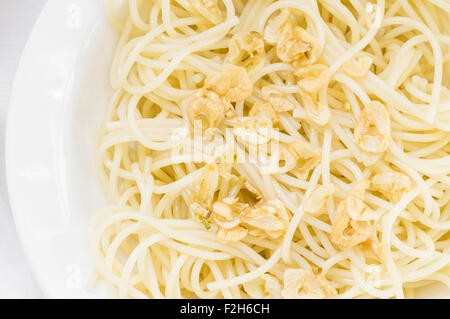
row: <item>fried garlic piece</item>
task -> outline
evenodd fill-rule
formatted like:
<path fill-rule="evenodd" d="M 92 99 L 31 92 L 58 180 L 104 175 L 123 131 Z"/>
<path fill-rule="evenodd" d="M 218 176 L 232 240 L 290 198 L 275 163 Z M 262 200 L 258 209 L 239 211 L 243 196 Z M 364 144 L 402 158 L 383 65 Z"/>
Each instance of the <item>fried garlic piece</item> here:
<path fill-rule="evenodd" d="M 364 203 L 365 194 L 367 189 L 370 185 L 370 181 L 366 180 L 363 180 L 358 182 L 353 186 L 345 200 L 341 201 L 337 208 L 332 227 L 331 241 L 344 248 L 350 248 L 368 240 L 372 232 L 373 226 L 371 221 L 379 218 L 379 214 L 373 210 Z"/>
<path fill-rule="evenodd" d="M 273 45 L 277 43 L 278 41 L 282 26 L 289 21 L 290 12 L 288 8 L 283 8 L 279 14 L 269 20 L 264 30 L 264 40 L 269 44 Z"/>
<path fill-rule="evenodd" d="M 413 185 L 411 179 L 407 175 L 397 172 L 385 172 L 375 175 L 372 179 L 372 184 L 375 189 L 386 196 L 390 199 L 394 200 L 398 200 L 405 193 L 412 189 Z"/>
<path fill-rule="evenodd" d="M 248 234 L 255 237 L 261 237 L 263 238 L 267 236 L 267 233 L 261 229 L 253 228 L 250 227 L 248 230 Z"/>
<path fill-rule="evenodd" d="M 264 46 L 264 41 L 262 35 L 257 32 L 254 31 L 250 32 L 243 32 L 235 34 L 231 39 L 229 45 L 229 51 L 228 53 L 229 63 L 240 66 L 250 69 L 259 68 L 264 66 L 264 57 L 265 53 Z"/>
<path fill-rule="evenodd" d="M 302 28 L 297 32 L 300 34 L 302 41 L 308 45 L 310 49 L 303 54 L 299 59 L 295 60 L 292 64 L 294 69 L 298 69 L 314 64 L 319 59 L 319 55 L 321 48 L 317 38 L 306 30 Z"/>
<path fill-rule="evenodd" d="M 309 196 L 305 199 L 304 210 L 307 213 L 314 215 L 318 215 L 322 212 L 327 200 L 334 194 L 335 188 L 333 184 L 329 183 L 325 185 L 320 185 L 315 188 Z"/>
<path fill-rule="evenodd" d="M 296 269 L 292 268 L 285 269 L 284 276 L 283 288 L 281 294 L 282 298 L 288 299 L 311 298 L 317 299 L 326 297 L 327 295 L 336 294 L 334 292 L 327 282 L 327 289 L 325 289 L 324 285 L 327 281 L 323 279 L 325 278 L 320 278 L 309 271 L 299 268 Z"/>
<path fill-rule="evenodd" d="M 364 203 L 366 191 L 371 183 L 369 180 L 361 180 L 356 183 L 352 188 L 349 193 L 346 200 L 346 208 L 349 215 L 352 219 L 361 221 L 372 220 L 377 219 L 380 215 L 374 211 Z"/>
<path fill-rule="evenodd" d="M 203 170 L 201 179 L 199 187 L 197 194 L 197 201 L 200 206 L 204 207 L 209 209 L 214 198 L 214 195 L 218 186 L 219 180 L 219 171 L 217 165 L 214 163 L 206 164 Z"/>
<path fill-rule="evenodd" d="M 243 290 L 252 298 L 256 299 L 260 299 L 264 298 L 265 287 L 263 279 L 260 277 L 257 278 L 247 282 L 243 283 Z"/>
<path fill-rule="evenodd" d="M 343 248 L 350 248 L 355 246 L 361 243 L 366 241 L 370 236 L 372 232 L 372 226 L 370 221 L 360 221 L 352 219 L 347 212 L 346 201 L 342 201 L 337 207 L 335 216 L 333 222 L 332 226 L 331 241 L 335 244 Z"/>
<path fill-rule="evenodd" d="M 228 204 L 220 202 L 215 202 L 212 207 L 213 213 L 216 215 L 220 216 L 226 220 L 232 220 L 233 218 L 232 208 Z"/>
<path fill-rule="evenodd" d="M 191 209 L 196 217 L 197 216 L 198 216 L 202 218 L 208 218 L 210 213 L 210 211 L 204 207 L 198 204 L 199 203 L 194 203 L 191 207 Z"/>
<path fill-rule="evenodd" d="M 212 221 L 221 229 L 223 229 L 228 230 L 233 229 L 238 226 L 239 226 L 240 222 L 240 220 L 239 218 L 235 218 L 231 220 L 222 220 L 224 219 L 215 214 L 213 214 Z"/>
<path fill-rule="evenodd" d="M 248 232 L 247 228 L 241 226 L 241 221 L 237 212 L 249 206 L 247 205 L 240 205 L 237 202 L 237 198 L 226 198 L 221 201 L 216 201 L 207 212 L 207 215 L 203 215 L 200 220 L 205 224 L 205 221 L 209 225 L 210 222 L 216 231 L 216 235 L 219 240 L 224 243 L 229 243 L 241 241 L 246 236 Z"/>
<path fill-rule="evenodd" d="M 284 93 L 277 89 L 270 87 L 266 86 L 262 88 L 261 92 L 265 101 L 271 105 L 276 112 L 285 112 L 293 110 L 295 107 L 294 103 L 288 99 Z"/>
<path fill-rule="evenodd" d="M 281 296 L 286 299 L 295 299 L 300 297 L 300 291 L 306 278 L 307 274 L 306 270 L 300 269 L 286 269 L 284 273 L 284 277 L 283 288 L 281 292 Z"/>
<path fill-rule="evenodd" d="M 348 75 L 353 78 L 357 79 L 361 79 L 367 76 L 368 73 L 373 62 L 373 58 L 364 56 L 363 56 L 351 60 L 344 63 L 342 67 L 342 70 Z"/>
<path fill-rule="evenodd" d="M 278 39 L 277 44 L 276 52 L 281 61 L 287 63 L 291 63 L 297 60 L 305 59 L 308 53 L 312 48 L 311 43 L 303 40 L 306 36 L 307 31 L 299 27 L 293 27 L 289 19 L 282 27 L 280 35 Z"/>
<path fill-rule="evenodd" d="M 226 110 L 233 107 L 228 102 L 221 98 L 215 93 L 211 91 L 205 90 L 201 90 L 196 93 L 193 99 L 189 100 L 189 103 L 187 107 L 187 114 L 190 121 L 193 126 L 195 121 L 202 121 L 202 128 L 205 129 L 217 127 L 223 119 Z"/>
<path fill-rule="evenodd" d="M 263 103 L 257 102 L 252 107 L 249 112 L 249 116 L 265 117 L 266 119 L 270 120 L 273 124 L 277 124 L 279 120 L 278 114 L 275 111 L 271 104 L 267 103 Z"/>
<path fill-rule="evenodd" d="M 298 140 L 289 144 L 288 147 L 289 152 L 293 155 L 296 160 L 297 165 L 296 168 L 300 174 L 302 178 L 306 179 L 311 171 L 320 163 L 321 159 L 321 152 L 314 148 L 308 143 L 303 141 Z"/>
<path fill-rule="evenodd" d="M 334 296 L 337 295 L 337 291 L 330 283 L 323 274 L 320 274 L 316 275 L 316 279 L 317 279 L 319 283 L 326 295 L 330 296 Z"/>
<path fill-rule="evenodd" d="M 240 226 L 236 226 L 236 227 L 230 229 L 220 228 L 217 233 L 217 238 L 224 243 L 230 243 L 237 242 L 241 240 L 246 236 L 248 232 L 246 228 Z"/>
<path fill-rule="evenodd" d="M 224 203 L 228 205 L 233 211 L 234 212 L 240 212 L 242 211 L 250 205 L 247 203 L 242 203 L 238 201 L 238 198 L 225 198 L 221 201 Z"/>
<path fill-rule="evenodd" d="M 301 78 L 298 82 L 298 85 L 301 90 L 309 94 L 315 94 L 330 81 L 331 74 L 327 65 L 321 64 L 315 64 L 310 66 L 302 68 L 297 70 L 295 74 Z"/>
<path fill-rule="evenodd" d="M 278 231 L 284 228 L 282 221 L 277 218 L 274 214 L 270 213 L 262 208 L 258 209 L 248 209 L 242 216 L 242 220 L 246 223 L 253 227 L 267 231 Z"/>
<path fill-rule="evenodd" d="M 278 162 L 277 169 L 272 172 L 275 173 L 281 174 L 286 173 L 296 168 L 297 164 L 297 157 L 287 148 L 282 148 L 279 153 L 279 157 L 277 161 L 275 161 Z M 282 167 L 279 163 L 283 163 Z"/>
<path fill-rule="evenodd" d="M 275 277 L 271 275 L 267 274 L 263 274 L 260 278 L 264 280 L 264 298 L 271 299 L 280 299 L 281 297 L 281 291 L 282 287 L 278 279 Z"/>
<path fill-rule="evenodd" d="M 208 75 L 205 81 L 205 88 L 213 91 L 230 102 L 238 102 L 243 101 L 253 93 L 253 84 L 250 79 L 245 68 L 231 64 L 225 64 L 222 71 Z"/>
<path fill-rule="evenodd" d="M 236 123 L 233 129 L 233 134 L 237 137 L 246 142 L 252 144 L 260 145 L 261 144 L 267 144 L 271 139 L 273 134 L 272 130 L 273 128 L 272 123 L 269 118 L 263 117 L 245 117 L 241 118 L 238 118 Z"/>
<path fill-rule="evenodd" d="M 281 291 L 282 287 L 280 282 L 275 276 L 265 273 L 260 277 L 253 280 L 249 282 L 244 283 L 243 286 L 246 293 L 251 297 L 257 299 L 281 299 Z"/>
<path fill-rule="evenodd" d="M 187 0 L 198 13 L 209 21 L 214 24 L 219 24 L 223 19 L 223 17 L 221 11 L 218 6 L 217 0 Z"/>
<path fill-rule="evenodd" d="M 226 229 L 227 230 L 236 228 L 240 223 L 239 217 L 235 216 L 233 213 L 231 205 L 226 204 L 221 202 L 215 202 L 212 207 L 212 221 L 222 229 Z"/>
<path fill-rule="evenodd" d="M 354 132 L 357 144 L 365 151 L 371 153 L 382 153 L 386 151 L 389 145 L 391 134 L 391 123 L 388 111 L 387 111 L 385 106 L 381 103 L 376 101 L 371 101 L 362 112 L 357 122 Z"/>
<path fill-rule="evenodd" d="M 246 189 L 253 194 L 254 194 L 257 199 L 261 199 L 263 198 L 263 194 L 255 187 L 247 181 L 245 181 L 244 185 L 245 189 Z"/>
<path fill-rule="evenodd" d="M 254 207 L 247 207 L 240 215 L 241 221 L 253 228 L 263 231 L 271 237 L 276 238 L 280 237 L 284 232 L 286 230 L 289 223 L 289 216 L 282 202 L 278 200 L 269 200 L 267 201 L 261 201 Z"/>
<path fill-rule="evenodd" d="M 276 44 L 276 52 L 281 61 L 293 64 L 294 68 L 298 68 L 313 64 L 317 61 L 319 53 L 320 46 L 316 38 L 303 28 L 296 26 L 295 28 L 290 18 L 290 10 L 284 7 L 278 15 L 270 19 L 269 20 L 264 30 L 264 40 L 268 43 L 273 45 Z"/>

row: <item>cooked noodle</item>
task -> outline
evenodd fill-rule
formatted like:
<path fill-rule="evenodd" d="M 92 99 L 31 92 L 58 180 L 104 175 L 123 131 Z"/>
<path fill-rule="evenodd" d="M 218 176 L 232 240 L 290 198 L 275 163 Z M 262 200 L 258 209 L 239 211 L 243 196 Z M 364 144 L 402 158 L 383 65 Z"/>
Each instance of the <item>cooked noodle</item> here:
<path fill-rule="evenodd" d="M 96 162 L 101 182 L 110 203 L 93 221 L 90 234 L 97 273 L 120 298 L 292 298 L 299 297 L 368 298 L 411 298 L 417 288 L 439 281 L 450 288 L 450 38 L 449 30 L 450 6 L 447 0 L 353 0 L 283 1 L 263 0 L 140 0 L 112 1 L 107 1 L 107 16 L 120 34 L 110 73 L 113 95 L 97 137 Z M 260 154 L 276 157 L 269 168 L 261 161 Z"/>

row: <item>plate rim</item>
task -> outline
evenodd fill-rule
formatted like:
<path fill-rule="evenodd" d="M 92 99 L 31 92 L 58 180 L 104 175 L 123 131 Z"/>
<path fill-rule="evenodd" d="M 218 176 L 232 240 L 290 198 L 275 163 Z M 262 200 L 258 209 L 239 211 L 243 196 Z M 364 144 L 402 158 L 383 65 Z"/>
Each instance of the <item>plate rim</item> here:
<path fill-rule="evenodd" d="M 60 227 L 61 222 L 72 222 L 76 219 L 60 214 L 67 201 L 57 198 L 65 192 L 59 188 L 61 180 L 59 164 L 61 160 L 58 156 L 61 151 L 61 143 L 42 139 L 36 139 L 33 133 L 40 129 L 49 129 L 46 125 L 58 124 L 51 136 L 65 136 L 67 128 L 58 126 L 73 104 L 66 98 L 71 96 L 78 85 L 73 83 L 74 74 L 79 72 L 76 68 L 82 60 L 92 32 L 97 24 L 97 17 L 100 13 L 96 8 L 102 8 L 105 0 L 46 0 L 33 25 L 20 55 L 10 91 L 5 130 L 5 175 L 11 214 L 18 238 L 34 279 L 44 298 L 50 299 L 107 298 L 94 291 L 88 291 L 84 281 L 80 283 L 79 290 L 74 290 L 69 286 L 61 291 L 70 276 L 67 263 L 54 263 L 52 251 L 60 252 L 73 227 L 60 229 L 50 223 L 50 231 L 56 231 L 47 238 L 45 234 L 48 217 L 57 217 Z M 29 172 L 22 173 L 21 169 L 36 169 L 28 164 L 30 154 L 39 154 L 36 168 L 48 170 L 48 177 L 37 181 L 43 183 L 41 189 L 27 187 L 26 182 L 34 183 L 33 176 L 29 177 Z M 30 100 L 44 106 L 43 115 L 49 115 L 35 121 L 29 130 L 23 130 L 26 124 L 21 121 L 30 109 Z M 29 211 L 35 207 L 38 213 L 48 208 L 49 214 L 43 214 L 35 233 L 30 234 L 30 224 L 34 231 L 33 215 Z M 26 90 L 30 87 L 39 94 L 34 101 Z M 23 147 L 24 139 L 35 147 L 30 151 Z M 54 196 L 54 203 L 47 208 L 48 196 Z M 61 90 L 62 97 L 54 98 L 54 90 Z M 80 21 L 71 21 L 72 14 L 79 14 Z M 78 279 L 87 279 L 89 270 L 82 268 L 85 274 Z M 45 271 L 49 265 L 59 272 Z M 25 200 L 31 195 L 36 199 L 30 203 Z M 43 153 L 36 153 L 36 146 L 43 149 Z M 54 71 L 59 72 L 61 63 L 65 64 L 61 74 Z M 42 77 L 38 76 L 48 69 L 51 71 Z M 24 154 L 28 155 L 25 160 L 18 161 Z M 69 253 L 69 259 L 80 257 Z M 55 56 L 49 55 L 48 50 L 55 51 Z M 68 60 L 57 60 L 61 57 Z M 43 38 L 44 46 L 40 45 Z"/>
<path fill-rule="evenodd" d="M 50 0 L 46 0 L 41 9 L 31 29 L 19 58 L 19 62 L 16 69 L 10 92 L 10 96 L 8 106 L 8 111 L 5 130 L 5 156 L 5 172 L 9 204 L 13 221 L 18 238 L 25 255 L 26 260 L 30 267 L 32 275 L 36 282 L 44 297 L 48 298 L 52 297 L 46 286 L 43 282 L 43 278 L 38 274 L 36 265 L 30 253 L 31 248 L 27 242 L 23 228 L 19 221 L 16 195 L 12 195 L 17 192 L 13 184 L 12 169 L 13 163 L 12 153 L 13 153 L 11 144 L 13 143 L 12 138 L 13 135 L 12 130 L 15 113 L 17 110 L 17 97 L 20 78 L 23 76 L 24 68 L 27 62 L 25 58 L 29 53 L 31 45 L 31 40 L 36 32 L 38 26 L 41 22 L 46 11 L 50 5 L 51 1 Z"/>

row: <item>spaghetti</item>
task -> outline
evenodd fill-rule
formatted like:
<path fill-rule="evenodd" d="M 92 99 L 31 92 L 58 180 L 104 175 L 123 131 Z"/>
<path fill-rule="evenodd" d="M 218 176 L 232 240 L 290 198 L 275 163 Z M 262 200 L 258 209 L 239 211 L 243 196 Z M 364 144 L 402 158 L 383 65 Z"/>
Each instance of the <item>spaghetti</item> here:
<path fill-rule="evenodd" d="M 111 68 L 111 82 L 114 92 L 96 140 L 96 161 L 102 185 L 111 205 L 95 217 L 90 232 L 97 274 L 107 282 L 116 297 L 133 298 L 413 298 L 417 288 L 439 281 L 450 288 L 450 39 L 449 31 L 450 7 L 447 0 L 379 0 L 319 1 L 227 0 L 111 0 L 107 2 L 108 18 L 120 35 Z"/>

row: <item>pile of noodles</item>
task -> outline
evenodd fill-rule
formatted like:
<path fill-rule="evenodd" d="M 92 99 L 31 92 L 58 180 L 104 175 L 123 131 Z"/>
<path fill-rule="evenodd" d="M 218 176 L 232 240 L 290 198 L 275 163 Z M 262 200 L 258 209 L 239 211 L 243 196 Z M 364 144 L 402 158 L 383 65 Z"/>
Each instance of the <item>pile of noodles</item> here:
<path fill-rule="evenodd" d="M 264 276 L 275 278 L 283 289 L 285 270 L 302 269 L 311 274 L 321 275 L 333 292 L 325 297 L 342 298 L 413 298 L 417 288 L 436 282 L 450 286 L 450 37 L 449 33 L 450 5 L 447 0 L 304 0 L 220 0 L 211 2 L 217 5 L 221 18 L 218 22 L 199 11 L 194 0 L 130 0 L 107 2 L 107 13 L 112 25 L 120 34 L 111 68 L 111 86 L 115 90 L 97 137 L 96 161 L 101 181 L 110 204 L 94 218 L 90 232 L 96 269 L 94 278 L 105 280 L 114 295 L 124 298 L 240 298 L 270 297 L 264 287 Z M 293 21 L 313 35 L 321 49 L 318 63 L 328 66 L 331 78 L 318 94 L 317 102 L 328 107 L 331 117 L 321 126 L 307 116 L 292 65 L 280 61 L 273 45 L 265 44 L 265 56 L 262 67 L 249 73 L 254 92 L 244 101 L 231 103 L 237 117 L 246 117 L 253 104 L 262 101 L 261 87 L 271 86 L 286 94 L 295 106 L 294 110 L 280 113 L 278 126 L 280 143 L 302 140 L 321 152 L 320 162 L 305 179 L 290 173 L 266 172 L 254 161 L 233 161 L 224 166 L 233 178 L 220 176 L 214 197 L 218 200 L 227 197 L 236 180 L 249 182 L 265 200 L 277 199 L 283 203 L 289 216 L 289 226 L 279 239 L 249 234 L 237 242 L 224 242 L 218 239 L 214 230 L 197 219 L 192 210 L 206 162 L 200 154 L 178 146 L 192 137 L 193 127 L 186 114 L 185 102 L 203 87 L 207 76 L 221 71 L 226 63 L 230 38 L 238 33 L 255 31 L 262 35 L 269 20 L 280 13 L 283 8 L 288 8 Z M 373 239 L 385 250 L 382 258 L 362 244 L 344 249 L 330 240 L 336 209 L 356 183 L 384 172 L 397 172 L 409 177 L 412 186 L 394 199 L 369 187 L 364 202 L 380 216 L 374 223 Z M 381 154 L 369 154 L 361 149 L 355 139 L 354 130 L 365 107 L 374 99 L 385 105 L 390 117 L 389 147 Z M 334 184 L 335 193 L 326 201 L 326 212 L 317 216 L 304 211 L 304 202 L 317 185 Z M 371 57 L 374 63 L 363 79 L 352 78 L 342 71 L 343 64 L 359 57 Z M 225 120 L 216 128 L 220 131 L 231 124 Z M 250 152 L 244 146 L 236 152 Z"/>

